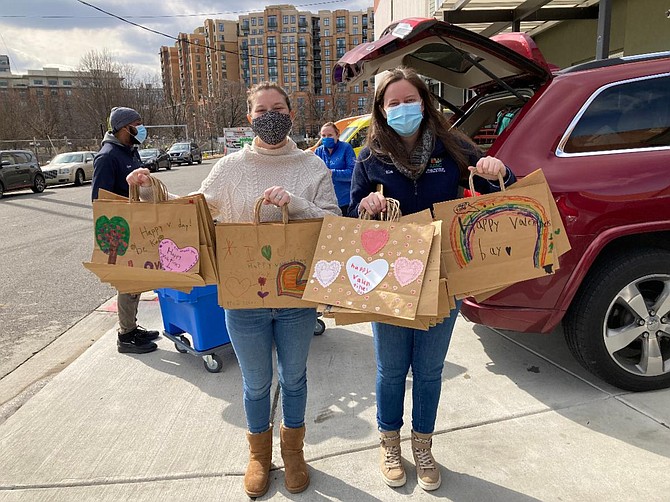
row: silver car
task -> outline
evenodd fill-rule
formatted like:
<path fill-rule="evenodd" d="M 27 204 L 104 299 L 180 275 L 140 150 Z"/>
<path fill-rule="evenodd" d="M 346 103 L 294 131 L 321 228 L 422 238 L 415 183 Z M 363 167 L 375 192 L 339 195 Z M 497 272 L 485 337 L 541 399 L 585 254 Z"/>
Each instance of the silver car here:
<path fill-rule="evenodd" d="M 51 185 L 73 183 L 77 186 L 81 185 L 86 181 L 91 181 L 93 174 L 93 158 L 96 152 L 86 151 L 80 151 L 76 152 L 69 152 L 56 155 L 53 159 L 43 166 L 42 171 L 45 177 L 47 185 Z"/>

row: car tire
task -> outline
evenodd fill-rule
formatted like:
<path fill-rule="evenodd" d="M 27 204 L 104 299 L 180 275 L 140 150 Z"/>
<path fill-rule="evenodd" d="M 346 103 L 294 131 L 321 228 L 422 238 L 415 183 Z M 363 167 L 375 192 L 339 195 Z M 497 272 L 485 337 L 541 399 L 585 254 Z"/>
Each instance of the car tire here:
<path fill-rule="evenodd" d="M 633 391 L 646 391 L 670 387 L 670 302 L 667 295 L 670 290 L 670 251 L 654 248 L 625 250 L 595 266 L 585 279 L 566 314 L 564 321 L 565 338 L 572 353 L 585 368 L 609 383 L 623 389 Z"/>
<path fill-rule="evenodd" d="M 2 183 L 0 181 L 0 198 L 2 198 L 4 194 L 4 187 Z"/>
<path fill-rule="evenodd" d="M 170 162 L 168 162 L 166 166 L 166 170 L 171 170 L 172 168 L 172 163 Z"/>
<path fill-rule="evenodd" d="M 75 178 L 74 183 L 75 186 L 82 186 L 85 181 L 85 174 L 83 170 L 79 169 L 78 169 L 75 174 Z"/>
<path fill-rule="evenodd" d="M 202 157 L 200 157 L 197 162 L 198 165 L 202 164 Z"/>
<path fill-rule="evenodd" d="M 190 158 L 189 156 L 188 165 L 193 165 L 193 157 L 191 156 Z"/>
<path fill-rule="evenodd" d="M 35 177 L 31 190 L 35 193 L 43 193 L 46 187 L 46 184 L 44 176 L 38 173 Z"/>

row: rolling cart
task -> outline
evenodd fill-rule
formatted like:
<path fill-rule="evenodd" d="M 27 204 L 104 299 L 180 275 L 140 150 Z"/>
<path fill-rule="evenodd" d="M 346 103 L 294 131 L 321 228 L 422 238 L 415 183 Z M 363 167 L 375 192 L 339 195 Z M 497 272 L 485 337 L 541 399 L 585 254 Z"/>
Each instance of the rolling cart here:
<path fill-rule="evenodd" d="M 156 290 L 160 305 L 164 328 L 163 335 L 174 343 L 176 350 L 181 353 L 188 353 L 202 358 L 206 370 L 213 373 L 221 372 L 223 366 L 221 358 L 216 354 L 217 350 L 230 343 L 225 323 L 225 310 L 218 305 L 216 284 L 202 287 L 194 287 L 190 293 L 185 293 L 171 289 L 162 289 Z"/>

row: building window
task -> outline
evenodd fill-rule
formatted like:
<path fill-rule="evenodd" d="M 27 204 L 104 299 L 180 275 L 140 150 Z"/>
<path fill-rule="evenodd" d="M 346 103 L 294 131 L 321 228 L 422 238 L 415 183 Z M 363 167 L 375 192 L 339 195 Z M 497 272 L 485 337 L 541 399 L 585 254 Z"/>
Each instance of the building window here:
<path fill-rule="evenodd" d="M 359 34 L 358 33 L 358 28 L 353 28 L 352 34 L 353 33 L 355 35 Z"/>
<path fill-rule="evenodd" d="M 291 15 L 291 23 L 294 24 L 296 23 L 296 17 L 295 15 Z"/>
<path fill-rule="evenodd" d="M 358 93 L 360 92 L 360 88 L 359 85 L 355 85 L 354 88 L 354 93 Z"/>
<path fill-rule="evenodd" d="M 43 85 L 43 80 L 39 79 L 36 79 L 33 81 L 34 85 Z"/>
<path fill-rule="evenodd" d="M 219 23 L 219 31 L 225 31 L 224 29 L 224 25 L 223 23 Z"/>
<path fill-rule="evenodd" d="M 331 54 L 331 53 L 330 49 L 325 49 L 324 51 L 324 55 L 326 56 L 330 56 Z"/>
<path fill-rule="evenodd" d="M 329 76 L 325 78 L 325 82 L 326 84 L 330 84 L 331 83 L 331 79 Z"/>
<path fill-rule="evenodd" d="M 283 18 L 283 22 L 284 24 L 288 24 L 289 20 L 289 16 L 288 15 L 284 15 Z"/>
<path fill-rule="evenodd" d="M 68 80 L 63 80 L 63 85 L 66 86 L 70 86 L 72 85 L 72 81 Z"/>
<path fill-rule="evenodd" d="M 354 46 L 357 46 L 359 44 L 359 40 L 358 37 L 354 37 L 352 41 Z"/>
<path fill-rule="evenodd" d="M 328 29 L 324 29 L 324 36 L 330 36 L 330 30 Z"/>
<path fill-rule="evenodd" d="M 254 16 L 254 18 L 251 18 L 251 24 L 252 26 L 256 26 L 257 24 L 257 20 Z"/>
<path fill-rule="evenodd" d="M 261 16 L 261 18 L 258 18 L 258 26 L 263 26 L 264 24 L 264 20 Z"/>
<path fill-rule="evenodd" d="M 58 85 L 58 81 L 56 80 L 49 79 L 48 81 L 48 85 L 53 86 L 54 86 Z"/>
<path fill-rule="evenodd" d="M 323 20 L 324 27 L 325 26 L 329 26 L 330 22 L 329 24 L 330 19 L 329 17 L 325 17 Z"/>
<path fill-rule="evenodd" d="M 326 75 L 330 75 L 331 71 L 330 67 L 326 67 L 325 69 L 325 73 Z"/>
<path fill-rule="evenodd" d="M 264 52 L 263 47 L 258 47 L 258 53 L 257 51 L 258 56 L 263 56 L 264 54 Z"/>
<path fill-rule="evenodd" d="M 331 95 L 332 93 L 331 87 L 329 86 L 327 87 L 326 88 L 326 93 L 327 95 Z"/>
<path fill-rule="evenodd" d="M 289 77 L 288 75 L 284 75 L 284 83 L 287 84 L 289 83 Z"/>
<path fill-rule="evenodd" d="M 359 24 L 358 23 L 358 16 L 353 16 L 352 19 L 352 23 L 355 25 Z"/>

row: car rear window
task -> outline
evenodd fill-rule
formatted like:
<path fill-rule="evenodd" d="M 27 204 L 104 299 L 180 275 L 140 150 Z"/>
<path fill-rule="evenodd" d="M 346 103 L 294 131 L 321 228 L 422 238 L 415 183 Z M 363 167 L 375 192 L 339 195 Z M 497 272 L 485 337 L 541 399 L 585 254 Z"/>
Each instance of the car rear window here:
<path fill-rule="evenodd" d="M 663 76 L 635 80 L 613 85 L 605 88 L 593 98 L 575 126 L 563 149 L 564 153 L 577 153 L 660 147 L 670 146 L 670 76 Z"/>

